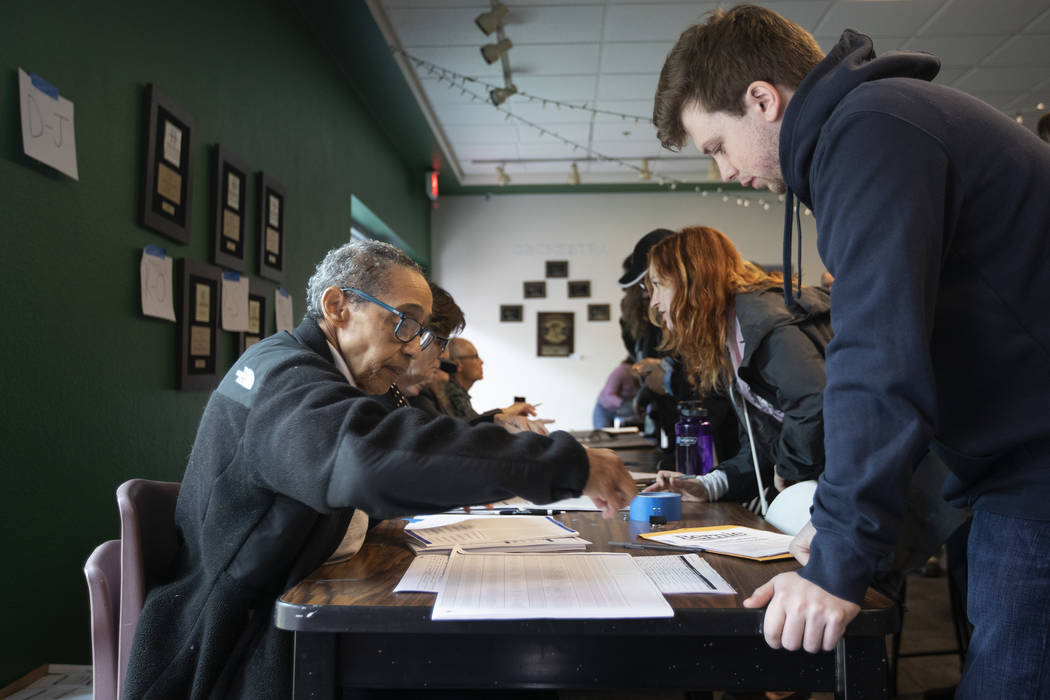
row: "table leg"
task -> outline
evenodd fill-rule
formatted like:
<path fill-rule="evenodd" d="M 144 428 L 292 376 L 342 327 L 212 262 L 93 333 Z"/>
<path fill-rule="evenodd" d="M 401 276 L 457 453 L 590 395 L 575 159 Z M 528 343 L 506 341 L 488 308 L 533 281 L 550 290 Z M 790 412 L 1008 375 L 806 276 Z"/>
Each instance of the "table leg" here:
<path fill-rule="evenodd" d="M 293 700 L 335 700 L 335 634 L 311 633 L 295 632 L 294 640 Z"/>
<path fill-rule="evenodd" d="M 853 700 L 873 698 L 888 699 L 888 687 L 887 660 L 885 638 L 877 636 L 842 637 L 836 647 L 836 700 Z"/>

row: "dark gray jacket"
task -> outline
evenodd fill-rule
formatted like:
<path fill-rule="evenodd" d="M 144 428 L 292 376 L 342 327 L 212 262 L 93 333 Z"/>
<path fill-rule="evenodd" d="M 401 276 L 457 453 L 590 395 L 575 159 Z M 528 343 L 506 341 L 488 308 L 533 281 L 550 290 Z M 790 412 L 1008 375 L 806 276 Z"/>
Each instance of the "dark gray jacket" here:
<path fill-rule="evenodd" d="M 290 698 L 292 636 L 273 627 L 274 600 L 326 560 L 339 543 L 356 507 L 377 518 L 441 511 L 454 506 L 490 502 L 517 495 L 539 503 L 579 495 L 589 473 L 584 449 L 565 432 L 544 437 L 531 433 L 512 435 L 498 426 L 475 426 L 408 407 L 391 411 L 350 385 L 335 366 L 323 333 L 314 321 L 306 318 L 292 334 L 280 333 L 252 346 L 224 378 L 206 406 L 182 484 L 175 517 L 181 541 L 170 583 L 151 589 L 141 614 L 128 672 L 125 698 Z"/>
<path fill-rule="evenodd" d="M 832 337 L 829 295 L 824 289 L 807 287 L 790 308 L 785 308 L 783 294 L 777 287 L 736 295 L 735 309 L 745 344 L 739 374 L 754 394 L 763 398 L 785 415 L 782 423 L 753 406 L 747 406 L 765 486 L 772 486 L 773 468 L 786 480 L 795 481 L 817 478 L 824 468 L 824 442 L 822 398 L 825 383 L 824 372 L 825 347 Z M 740 451 L 718 466 L 728 474 L 729 491 L 722 499 L 744 501 L 757 497 L 757 488 L 741 403 L 743 399 L 737 391 L 734 405 L 740 427 Z M 729 329 L 729 337 L 733 339 L 734 329 Z"/>

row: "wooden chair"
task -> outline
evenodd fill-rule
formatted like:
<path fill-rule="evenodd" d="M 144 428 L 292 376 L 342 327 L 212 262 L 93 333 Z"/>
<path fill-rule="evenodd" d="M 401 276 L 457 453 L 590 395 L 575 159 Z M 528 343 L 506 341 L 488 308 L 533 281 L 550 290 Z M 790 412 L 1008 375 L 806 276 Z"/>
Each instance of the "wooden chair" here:
<path fill-rule="evenodd" d="M 121 540 L 109 540 L 98 546 L 87 559 L 84 569 L 89 591 L 91 627 L 93 700 L 117 700 L 117 671 L 119 612 L 121 575 Z"/>
<path fill-rule="evenodd" d="M 124 680 L 139 614 L 148 591 L 155 585 L 168 582 L 178 545 L 178 539 L 174 519 L 175 507 L 180 488 L 180 483 L 133 479 L 122 484 L 116 491 L 121 522 L 119 622 L 117 667 L 117 697 L 123 694 Z"/>

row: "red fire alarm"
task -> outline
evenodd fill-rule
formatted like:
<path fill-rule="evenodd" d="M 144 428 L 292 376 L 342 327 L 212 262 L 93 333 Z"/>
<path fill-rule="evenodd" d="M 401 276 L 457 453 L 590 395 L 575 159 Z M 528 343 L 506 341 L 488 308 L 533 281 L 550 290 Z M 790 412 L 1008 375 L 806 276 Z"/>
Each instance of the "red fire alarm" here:
<path fill-rule="evenodd" d="M 436 202 L 439 196 L 438 171 L 428 171 L 426 174 L 426 192 L 429 199 Z"/>

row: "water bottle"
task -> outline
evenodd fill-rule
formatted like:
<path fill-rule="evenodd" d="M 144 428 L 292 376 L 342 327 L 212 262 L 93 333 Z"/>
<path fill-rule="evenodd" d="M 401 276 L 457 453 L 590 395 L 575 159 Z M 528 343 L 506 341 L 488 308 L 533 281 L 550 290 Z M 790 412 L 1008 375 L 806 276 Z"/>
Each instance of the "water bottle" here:
<path fill-rule="evenodd" d="M 706 474 L 714 468 L 713 435 L 711 424 L 706 418 L 707 412 L 697 401 L 683 401 L 678 404 L 679 412 L 679 419 L 675 425 L 676 468 L 682 474 Z"/>

